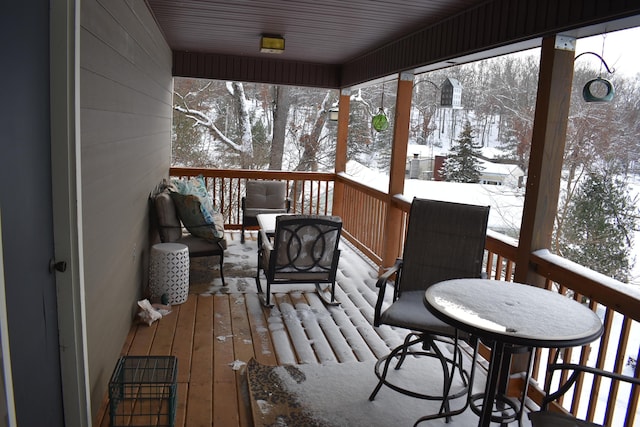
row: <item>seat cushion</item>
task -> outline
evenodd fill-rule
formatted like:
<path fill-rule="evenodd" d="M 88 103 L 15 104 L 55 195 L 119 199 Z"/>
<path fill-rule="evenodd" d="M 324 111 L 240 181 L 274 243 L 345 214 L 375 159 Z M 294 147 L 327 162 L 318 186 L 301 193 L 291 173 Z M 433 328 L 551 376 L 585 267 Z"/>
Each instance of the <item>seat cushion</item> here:
<path fill-rule="evenodd" d="M 281 181 L 248 181 L 246 185 L 245 208 L 250 209 L 254 208 L 261 209 L 275 209 L 286 210 L 286 183 Z"/>
<path fill-rule="evenodd" d="M 441 321 L 428 311 L 423 302 L 424 295 L 424 291 L 405 291 L 401 295 L 389 308 L 382 313 L 381 318 L 382 323 L 407 329 L 417 331 L 427 330 L 439 335 L 452 336 L 455 334 L 455 328 Z M 461 332 L 459 337 L 464 337 L 467 335 Z"/>
<path fill-rule="evenodd" d="M 216 242 L 191 235 L 184 235 L 176 242 L 184 244 L 188 247 L 190 256 L 196 257 L 201 256 L 221 255 L 227 247 L 226 239 L 222 239 Z"/>
<path fill-rule="evenodd" d="M 532 427 L 601 427 L 601 425 L 581 420 L 578 420 L 573 417 L 561 413 L 546 411 L 538 411 L 536 412 L 532 412 L 528 414 Z"/>

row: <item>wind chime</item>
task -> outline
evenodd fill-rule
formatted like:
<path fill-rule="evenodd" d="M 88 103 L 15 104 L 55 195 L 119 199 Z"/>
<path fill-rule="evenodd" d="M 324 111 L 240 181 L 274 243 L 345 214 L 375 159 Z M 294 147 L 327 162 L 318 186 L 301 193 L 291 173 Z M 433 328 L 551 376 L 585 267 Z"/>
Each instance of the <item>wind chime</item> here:
<path fill-rule="evenodd" d="M 373 116 L 372 121 L 372 127 L 378 132 L 386 131 L 389 127 L 389 121 L 384 110 L 384 81 L 383 83 L 382 93 L 381 100 L 381 105 L 376 115 Z"/>

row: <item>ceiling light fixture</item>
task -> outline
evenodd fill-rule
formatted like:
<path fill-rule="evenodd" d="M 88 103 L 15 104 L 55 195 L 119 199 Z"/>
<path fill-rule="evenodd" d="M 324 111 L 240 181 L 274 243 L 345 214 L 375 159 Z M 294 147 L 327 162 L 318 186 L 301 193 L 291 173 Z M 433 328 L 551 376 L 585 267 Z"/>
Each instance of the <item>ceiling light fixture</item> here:
<path fill-rule="evenodd" d="M 285 39 L 280 35 L 272 35 L 264 34 L 261 36 L 260 49 L 260 53 L 274 53 L 279 54 L 284 52 L 285 46 Z"/>

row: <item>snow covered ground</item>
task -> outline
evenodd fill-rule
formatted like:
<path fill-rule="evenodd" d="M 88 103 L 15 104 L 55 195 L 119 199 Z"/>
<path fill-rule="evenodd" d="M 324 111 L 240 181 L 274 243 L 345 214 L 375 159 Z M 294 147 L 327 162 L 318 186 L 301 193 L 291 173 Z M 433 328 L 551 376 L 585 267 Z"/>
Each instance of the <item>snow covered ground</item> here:
<path fill-rule="evenodd" d="M 438 200 L 491 206 L 489 218 L 488 229 L 513 237 L 518 237 L 522 216 L 525 193 L 523 189 L 492 185 L 458 183 L 412 179 L 405 179 L 404 197 L 410 201 L 413 197 L 428 198 Z M 388 191 L 388 176 L 350 160 L 347 164 L 346 172 L 356 180 L 381 191 Z M 634 235 L 633 257 L 634 263 L 631 275 L 631 284 L 640 286 L 640 229 Z M 630 184 L 631 196 L 636 198 L 640 204 L 640 178 Z"/>
<path fill-rule="evenodd" d="M 522 208 L 524 201 L 524 190 L 505 186 L 473 184 L 407 179 L 405 183 L 404 196 L 409 200 L 416 197 L 455 202 L 491 206 L 488 225 L 490 229 L 508 235 L 517 235 L 522 215 Z M 346 170 L 347 174 L 373 188 L 386 192 L 388 188 L 388 176 L 373 170 L 353 161 L 348 161 Z"/>

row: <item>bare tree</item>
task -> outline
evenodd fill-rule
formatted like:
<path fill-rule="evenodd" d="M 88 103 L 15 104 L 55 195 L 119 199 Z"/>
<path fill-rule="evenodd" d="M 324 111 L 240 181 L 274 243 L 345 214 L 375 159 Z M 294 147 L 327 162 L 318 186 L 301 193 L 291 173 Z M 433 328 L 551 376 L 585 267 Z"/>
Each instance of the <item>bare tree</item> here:
<path fill-rule="evenodd" d="M 289 113 L 291 106 L 290 89 L 286 86 L 274 86 L 275 93 L 273 107 L 274 124 L 273 129 L 273 136 L 269 158 L 269 169 L 274 170 L 280 170 L 282 169 L 285 140 L 287 126 Z"/>
<path fill-rule="evenodd" d="M 301 134 L 299 140 L 302 151 L 302 155 L 300 161 L 295 170 L 302 171 L 318 171 L 318 162 L 321 152 L 323 131 L 327 120 L 327 112 L 330 108 L 332 96 L 328 91 L 322 102 L 316 110 L 315 118 L 309 131 Z"/>
<path fill-rule="evenodd" d="M 241 155 L 241 165 L 246 168 L 253 158 L 252 131 L 249 108 L 242 84 L 238 83 L 228 83 L 227 90 L 232 97 L 232 106 L 236 114 L 237 124 L 234 128 L 239 129 L 236 137 L 230 128 L 228 118 L 228 109 L 209 108 L 209 102 L 202 99 L 204 97 L 210 97 L 211 82 L 203 81 L 202 86 L 195 90 L 190 90 L 183 93 L 175 91 L 174 111 L 181 113 L 187 118 L 193 121 L 194 125 L 206 130 L 216 141 L 223 144 L 233 151 Z"/>

